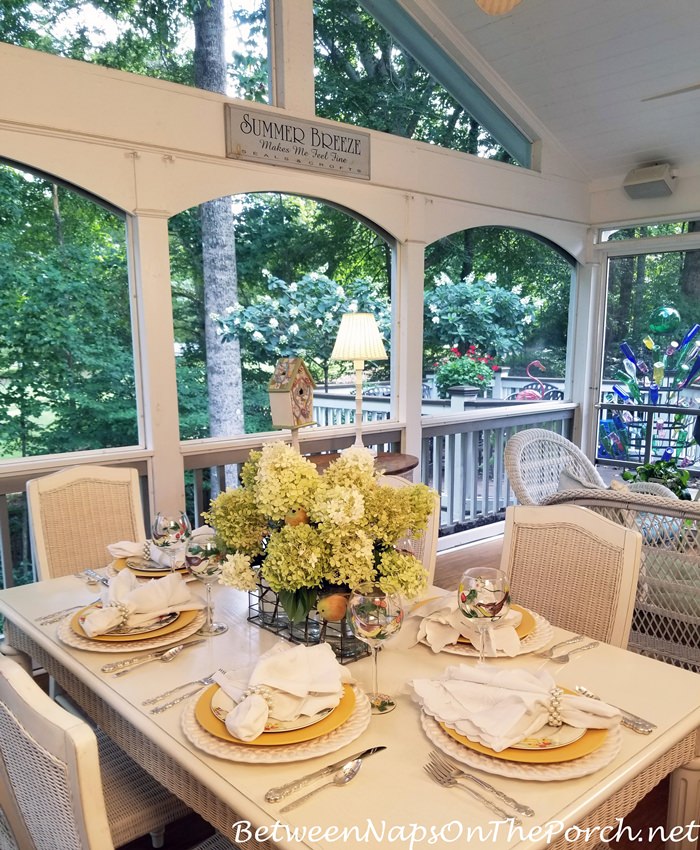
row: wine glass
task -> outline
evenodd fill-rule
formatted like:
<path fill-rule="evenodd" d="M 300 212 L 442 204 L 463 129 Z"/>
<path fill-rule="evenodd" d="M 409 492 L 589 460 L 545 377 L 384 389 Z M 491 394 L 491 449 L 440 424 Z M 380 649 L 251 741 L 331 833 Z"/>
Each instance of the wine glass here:
<path fill-rule="evenodd" d="M 499 569 L 486 567 L 473 567 L 466 570 L 461 577 L 458 593 L 458 604 L 463 615 L 474 622 L 479 634 L 479 662 L 483 663 L 485 659 L 485 646 L 487 634 L 492 624 L 506 616 L 510 609 L 510 587 L 507 575 Z"/>
<path fill-rule="evenodd" d="M 152 524 L 152 541 L 168 558 L 171 570 L 177 569 L 178 562 L 184 562 L 185 547 L 191 536 L 192 530 L 189 518 L 186 513 L 183 511 L 176 515 L 166 515 L 158 512 Z"/>
<path fill-rule="evenodd" d="M 211 594 L 211 586 L 220 576 L 226 555 L 226 550 L 219 542 L 214 533 L 209 534 L 199 534 L 189 539 L 186 545 L 185 554 L 185 563 L 191 573 L 206 586 L 206 621 L 197 634 L 212 636 L 222 634 L 228 630 L 228 626 L 223 623 L 213 622 L 213 610 Z"/>
<path fill-rule="evenodd" d="M 373 688 L 369 696 L 372 714 L 383 714 L 393 710 L 397 705 L 390 696 L 380 693 L 378 688 L 377 657 L 381 643 L 399 630 L 403 619 L 403 610 L 399 593 L 385 591 L 376 584 L 369 582 L 360 585 L 352 591 L 348 604 L 347 618 L 356 637 L 369 645 L 373 653 Z"/>

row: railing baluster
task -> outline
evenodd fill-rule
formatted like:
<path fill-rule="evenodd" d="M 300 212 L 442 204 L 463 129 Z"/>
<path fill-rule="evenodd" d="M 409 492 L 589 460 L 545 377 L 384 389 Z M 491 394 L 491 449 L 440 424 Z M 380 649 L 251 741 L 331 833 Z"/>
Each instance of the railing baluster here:
<path fill-rule="evenodd" d="M 10 534 L 9 515 L 6 494 L 0 495 L 0 558 L 2 562 L 2 583 L 3 588 L 8 588 L 14 586 L 13 563 L 10 541 Z"/>

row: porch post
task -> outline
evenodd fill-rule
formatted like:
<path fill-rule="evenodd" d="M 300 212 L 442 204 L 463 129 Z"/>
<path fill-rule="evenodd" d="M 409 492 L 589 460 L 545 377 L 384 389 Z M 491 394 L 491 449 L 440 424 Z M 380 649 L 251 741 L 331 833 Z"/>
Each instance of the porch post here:
<path fill-rule="evenodd" d="M 301 115 L 315 116 L 314 90 L 313 21 L 313 0 L 268 0 L 268 33 L 271 99 L 273 105 Z"/>
<path fill-rule="evenodd" d="M 592 461 L 595 457 L 597 442 L 597 411 L 594 407 L 600 396 L 600 361 L 604 329 L 603 323 L 604 307 L 602 291 L 601 268 L 599 263 L 588 262 L 578 266 L 575 283 L 572 287 L 572 298 L 570 306 L 569 343 L 568 361 L 571 385 L 567 396 L 578 402 L 580 406 L 574 422 L 574 440 Z"/>
<path fill-rule="evenodd" d="M 142 420 L 140 424 L 141 442 L 152 452 L 148 477 L 150 517 L 157 511 L 174 514 L 185 508 L 184 466 L 180 445 L 169 257 L 168 214 L 149 210 L 148 213 L 138 212 L 127 220 L 130 250 L 130 268 L 135 296 L 135 359 L 137 380 L 141 401 Z"/>
<path fill-rule="evenodd" d="M 394 257 L 395 268 L 394 273 L 395 289 L 392 296 L 393 333 L 391 351 L 392 384 L 395 394 L 395 416 L 406 425 L 403 452 L 421 457 L 422 430 L 421 425 L 422 388 L 423 314 L 424 260 L 425 242 L 409 240 L 398 244 Z"/>

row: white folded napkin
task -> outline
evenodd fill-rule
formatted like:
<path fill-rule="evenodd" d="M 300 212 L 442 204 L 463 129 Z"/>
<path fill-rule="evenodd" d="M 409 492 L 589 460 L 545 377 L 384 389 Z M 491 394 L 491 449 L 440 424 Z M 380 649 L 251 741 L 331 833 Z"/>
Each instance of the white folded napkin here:
<path fill-rule="evenodd" d="M 167 569 L 184 567 L 185 549 L 184 545 L 174 548 L 159 548 L 151 539 L 139 542 L 121 541 L 107 545 L 108 553 L 114 558 L 127 558 L 136 565 L 145 565 L 150 562 Z M 214 533 L 213 529 L 208 525 L 204 525 L 192 530 L 191 539 L 204 535 L 210 535 Z"/>
<path fill-rule="evenodd" d="M 312 716 L 325 709 L 336 708 L 343 694 L 343 684 L 352 681 L 350 671 L 338 662 L 329 644 L 322 643 L 314 646 L 297 645 L 291 648 L 279 643 L 262 656 L 253 668 L 215 674 L 214 679 L 236 705 L 227 715 L 225 723 L 230 734 L 242 741 L 254 741 L 264 730 L 269 717 L 283 721 L 295 720 L 303 715 Z"/>
<path fill-rule="evenodd" d="M 141 582 L 128 570 L 122 570 L 110 581 L 101 594 L 102 608 L 96 609 L 87 614 L 82 624 L 83 629 L 90 638 L 105 634 L 121 624 L 126 614 L 124 625 L 128 628 L 136 628 L 153 622 L 166 613 L 203 609 L 203 602 L 192 597 L 188 588 L 181 575 L 177 573 L 171 573 L 159 579 Z"/>
<path fill-rule="evenodd" d="M 545 670 L 502 669 L 497 666 L 482 665 L 472 666 L 464 664 L 447 668 L 441 678 L 436 680 L 421 679 L 410 682 L 416 698 L 425 712 L 469 739 L 499 752 L 540 730 L 548 721 L 552 704 L 552 690 L 556 688 L 555 680 Z M 619 724 L 622 715 L 617 710 L 599 700 L 564 693 L 558 696 L 558 713 L 565 724 L 580 728 L 610 728 Z"/>
<path fill-rule="evenodd" d="M 397 648 L 407 648 L 420 642 L 427 643 L 436 653 L 443 650 L 445 646 L 456 643 L 460 636 L 467 638 L 477 650 L 481 647 L 482 633 L 473 619 L 466 618 L 459 609 L 456 592 L 437 596 L 433 596 L 417 604 L 405 617 L 401 630 L 391 641 L 391 646 Z M 490 624 L 489 628 L 483 632 L 486 643 L 484 652 L 488 656 L 494 656 L 500 653 L 512 657 L 519 653 L 521 646 L 516 630 L 523 618 L 519 611 L 511 610 L 503 619 Z"/>

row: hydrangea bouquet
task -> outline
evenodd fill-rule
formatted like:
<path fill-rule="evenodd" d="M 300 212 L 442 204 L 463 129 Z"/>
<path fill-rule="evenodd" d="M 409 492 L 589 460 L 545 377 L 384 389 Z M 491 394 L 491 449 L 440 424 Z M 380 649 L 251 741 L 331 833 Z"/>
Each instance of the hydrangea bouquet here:
<path fill-rule="evenodd" d="M 392 587 L 409 599 L 425 588 L 427 575 L 422 563 L 411 554 L 397 549 L 397 542 L 424 530 L 435 501 L 431 490 L 423 484 L 402 488 L 379 485 L 372 453 L 362 447 L 349 448 L 320 475 L 313 464 L 288 445 L 278 442 L 264 445 L 262 451 L 252 452 L 242 471 L 240 487 L 228 490 L 217 497 L 204 517 L 229 551 L 219 582 L 241 590 L 254 590 L 262 578 L 278 596 L 292 623 L 303 620 L 321 597 L 346 590 L 366 581 L 375 581 L 387 588 Z"/>

